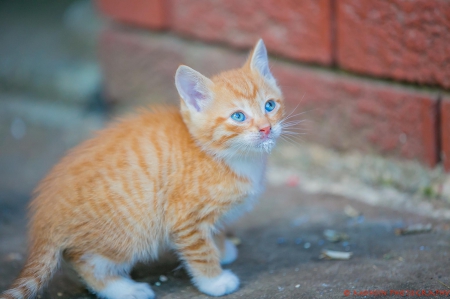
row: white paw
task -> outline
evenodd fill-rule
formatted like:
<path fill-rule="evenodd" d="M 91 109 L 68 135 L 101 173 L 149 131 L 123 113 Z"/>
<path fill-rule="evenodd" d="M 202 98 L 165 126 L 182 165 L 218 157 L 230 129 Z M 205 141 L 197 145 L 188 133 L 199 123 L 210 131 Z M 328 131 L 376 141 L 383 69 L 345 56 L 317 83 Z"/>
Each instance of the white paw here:
<path fill-rule="evenodd" d="M 116 280 L 109 283 L 107 285 L 102 291 L 98 292 L 98 296 L 102 298 L 109 299 L 152 299 L 156 297 L 154 293 L 148 284 L 144 283 L 138 283 L 130 279 L 123 278 L 123 279 Z"/>
<path fill-rule="evenodd" d="M 224 265 L 229 264 L 233 262 L 237 259 L 238 253 L 237 247 L 233 244 L 233 242 L 227 239 L 225 241 L 224 251 L 223 255 L 221 259 L 221 264 Z"/>
<path fill-rule="evenodd" d="M 200 291 L 208 295 L 213 296 L 221 296 L 232 293 L 238 289 L 239 285 L 239 278 L 235 275 L 229 270 L 224 270 L 219 276 L 212 278 L 198 278 L 194 279 L 194 282 Z"/>

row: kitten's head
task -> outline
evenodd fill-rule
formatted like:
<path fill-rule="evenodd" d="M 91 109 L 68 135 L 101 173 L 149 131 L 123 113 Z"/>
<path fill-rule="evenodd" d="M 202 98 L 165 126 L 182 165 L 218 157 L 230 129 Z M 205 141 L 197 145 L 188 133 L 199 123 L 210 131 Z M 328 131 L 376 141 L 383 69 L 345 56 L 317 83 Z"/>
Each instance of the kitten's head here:
<path fill-rule="evenodd" d="M 176 86 L 181 97 L 181 110 L 183 118 L 190 132 L 199 144 L 206 150 L 220 156 L 252 154 L 264 152 L 270 152 L 281 133 L 281 122 L 284 112 L 284 106 L 282 94 L 269 68 L 266 48 L 262 40 L 258 41 L 248 60 L 242 68 L 224 72 L 210 79 L 190 68 L 183 65 L 178 68 L 175 77 Z"/>

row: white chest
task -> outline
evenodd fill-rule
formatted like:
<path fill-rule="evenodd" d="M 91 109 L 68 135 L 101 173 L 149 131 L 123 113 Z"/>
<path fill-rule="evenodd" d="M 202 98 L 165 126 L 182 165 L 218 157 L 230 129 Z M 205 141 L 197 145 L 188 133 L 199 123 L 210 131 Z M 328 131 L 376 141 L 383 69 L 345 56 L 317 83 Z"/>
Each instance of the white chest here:
<path fill-rule="evenodd" d="M 239 176 L 247 178 L 251 182 L 251 186 L 249 190 L 245 190 L 248 196 L 243 202 L 231 208 L 231 210 L 222 217 L 222 221 L 226 223 L 230 223 L 252 209 L 255 202 L 259 195 L 263 192 L 265 183 L 265 173 L 267 162 L 266 157 L 259 157 L 254 158 L 230 160 L 226 161 L 231 169 L 236 172 Z"/>
<path fill-rule="evenodd" d="M 248 193 L 255 193 L 257 194 L 261 192 L 264 185 L 265 177 L 265 173 L 267 162 L 267 156 L 257 156 L 255 157 L 250 157 L 231 159 L 227 160 L 227 163 L 232 170 L 237 174 L 242 177 L 246 178 L 251 182 L 252 190 Z"/>

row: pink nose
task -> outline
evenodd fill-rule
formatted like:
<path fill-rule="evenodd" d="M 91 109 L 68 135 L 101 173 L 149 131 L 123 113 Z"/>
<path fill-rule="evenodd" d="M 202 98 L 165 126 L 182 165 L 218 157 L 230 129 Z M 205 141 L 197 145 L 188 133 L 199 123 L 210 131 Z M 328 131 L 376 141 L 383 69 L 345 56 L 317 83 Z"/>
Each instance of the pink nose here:
<path fill-rule="evenodd" d="M 265 133 L 263 134 L 267 137 L 269 134 L 271 130 L 271 126 L 266 126 L 268 127 L 261 128 L 260 131 L 261 133 Z"/>

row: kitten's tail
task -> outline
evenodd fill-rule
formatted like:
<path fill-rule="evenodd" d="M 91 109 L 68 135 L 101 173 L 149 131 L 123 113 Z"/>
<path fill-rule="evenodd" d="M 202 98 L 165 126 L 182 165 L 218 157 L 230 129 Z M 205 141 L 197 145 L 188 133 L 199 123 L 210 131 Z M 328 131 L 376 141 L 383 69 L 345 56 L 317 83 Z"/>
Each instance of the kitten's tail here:
<path fill-rule="evenodd" d="M 59 264 L 61 253 L 60 249 L 52 244 L 51 242 L 41 242 L 38 245 L 31 248 L 29 256 L 18 278 L 15 280 L 10 289 L 4 292 L 0 295 L 0 299 L 25 299 L 34 298 L 36 294 L 48 281 L 52 276 Z"/>

